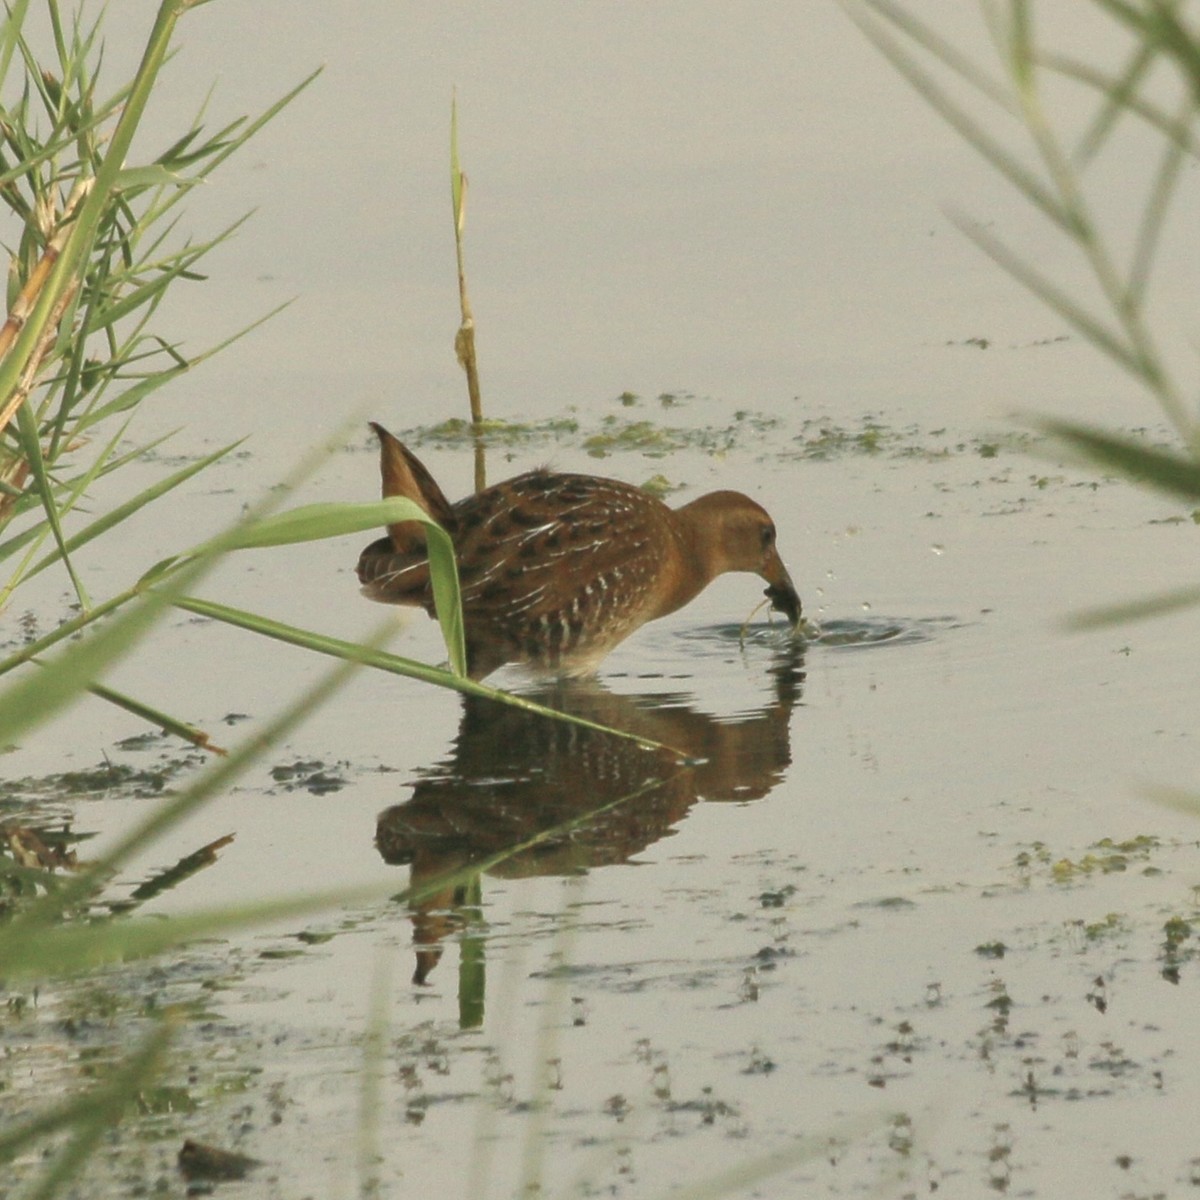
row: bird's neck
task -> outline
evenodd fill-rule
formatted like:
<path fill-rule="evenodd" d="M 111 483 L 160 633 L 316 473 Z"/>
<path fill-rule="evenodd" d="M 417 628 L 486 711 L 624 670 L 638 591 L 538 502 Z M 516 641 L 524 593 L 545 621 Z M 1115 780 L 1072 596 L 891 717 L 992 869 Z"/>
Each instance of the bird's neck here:
<path fill-rule="evenodd" d="M 709 506 L 703 503 L 706 497 L 701 498 L 672 511 L 673 549 L 671 566 L 664 573 L 669 582 L 659 615 L 675 611 L 692 601 L 722 570 L 719 540 L 714 537 L 717 530 L 710 518 Z"/>

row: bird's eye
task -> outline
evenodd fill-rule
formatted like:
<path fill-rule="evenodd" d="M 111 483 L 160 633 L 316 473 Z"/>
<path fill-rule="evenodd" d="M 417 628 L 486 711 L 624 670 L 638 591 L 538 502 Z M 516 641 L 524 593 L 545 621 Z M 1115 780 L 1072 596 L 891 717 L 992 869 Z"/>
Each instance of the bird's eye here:
<path fill-rule="evenodd" d="M 768 525 L 763 528 L 761 536 L 762 540 L 762 544 L 764 549 L 768 548 L 774 544 L 776 536 L 776 531 L 773 525 Z"/>

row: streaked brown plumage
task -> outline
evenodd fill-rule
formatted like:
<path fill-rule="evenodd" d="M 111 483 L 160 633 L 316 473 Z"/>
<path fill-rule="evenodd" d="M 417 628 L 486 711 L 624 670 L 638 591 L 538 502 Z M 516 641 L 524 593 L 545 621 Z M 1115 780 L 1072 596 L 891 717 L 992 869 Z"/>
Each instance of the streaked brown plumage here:
<path fill-rule="evenodd" d="M 459 564 L 469 672 L 477 679 L 512 661 L 570 674 L 584 673 L 642 624 L 683 607 L 718 575 L 730 571 L 752 571 L 766 580 L 772 606 L 798 625 L 801 602 L 775 547 L 775 528 L 768 514 L 754 500 L 733 491 L 715 491 L 674 510 L 637 487 L 609 478 L 537 470 L 503 482 L 451 505 L 422 463 L 381 425 L 371 423 L 380 440 L 383 496 L 407 496 L 435 518 L 451 535 Z M 418 521 L 396 524 L 363 551 L 357 569 L 365 595 L 382 602 L 433 609 L 423 528 Z"/>

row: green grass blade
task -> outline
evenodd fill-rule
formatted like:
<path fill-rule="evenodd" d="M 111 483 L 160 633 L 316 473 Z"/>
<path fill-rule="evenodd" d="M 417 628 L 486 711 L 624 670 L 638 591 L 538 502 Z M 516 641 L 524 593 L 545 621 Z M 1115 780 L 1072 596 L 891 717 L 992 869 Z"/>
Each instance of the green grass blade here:
<path fill-rule="evenodd" d="M 232 138 L 215 154 L 208 161 L 206 175 L 234 153 L 283 110 L 320 76 L 324 68 L 318 67 L 312 71 L 294 87 L 266 109 L 256 118 L 246 123 L 237 136 Z"/>
<path fill-rule="evenodd" d="M 1179 4 L 1164 0 L 1149 0 L 1150 14 L 1147 18 L 1147 28 L 1152 29 L 1160 47 L 1175 59 L 1189 83 L 1194 96 L 1200 103 L 1200 37 L 1182 23 L 1178 15 Z"/>
<path fill-rule="evenodd" d="M 1077 144 L 1075 158 L 1078 163 L 1085 164 L 1095 159 L 1106 144 L 1122 116 L 1136 111 L 1140 100 L 1138 88 L 1157 60 L 1153 48 L 1140 41 L 1135 47 L 1125 68 L 1117 75 L 1103 77 L 1104 83 L 1096 89 L 1104 100 Z M 1092 74 L 1092 80 L 1080 79 L 1096 88 L 1096 78 L 1101 72 L 1093 72 L 1084 64 L 1067 64 L 1062 60 L 1045 54 L 1041 60 L 1044 65 L 1070 77 L 1081 78 L 1073 72 L 1072 66 L 1080 66 L 1085 74 Z"/>
<path fill-rule="evenodd" d="M 43 669 L 26 676 L 0 692 L 0 744 L 16 743 L 22 735 L 48 719 L 78 696 L 82 689 L 98 680 L 100 675 L 131 648 L 151 627 L 170 603 L 172 592 L 164 589 L 137 597 L 137 602 L 96 632 L 46 662 Z M 177 585 L 183 589 L 198 580 L 207 563 L 200 561 L 181 573 Z M 16 654 L 3 664 L 3 670 L 29 658 L 27 651 Z M 120 598 L 126 603 L 137 594 L 131 591 Z M 54 632 L 61 636 L 64 626 Z"/>
<path fill-rule="evenodd" d="M 1165 144 L 1159 166 L 1151 185 L 1139 225 L 1127 282 L 1127 303 L 1134 309 L 1144 308 L 1151 279 L 1153 263 L 1164 231 L 1171 204 L 1185 164 L 1184 150 L 1171 139 Z M 1189 102 L 1186 112 L 1190 115 L 1193 111 Z"/>
<path fill-rule="evenodd" d="M 44 519 L 0 543 L 0 563 L 14 554 L 34 540 L 45 536 L 50 532 L 48 523 Z M 0 609 L 6 607 L 5 598 L 8 592 L 0 588 Z"/>
<path fill-rule="evenodd" d="M 171 431 L 154 438 L 149 442 L 135 447 L 118 456 L 110 458 L 102 464 L 99 474 L 102 477 L 140 458 L 173 436 L 177 431 Z M 33 540 L 44 538 L 49 532 L 48 522 L 43 519 L 0 544 L 0 563 Z M 22 515 L 37 505 L 37 499 L 23 493 L 14 505 L 12 519 Z M 82 482 L 93 477 L 90 471 L 84 475 L 62 483 L 63 490 L 72 496 L 82 494 Z M 4 607 L 8 592 L 0 588 L 0 610 Z"/>
<path fill-rule="evenodd" d="M 205 179 L 230 156 L 235 153 L 288 105 L 320 75 L 324 68 L 317 68 L 251 122 L 242 119 L 227 126 L 206 142 L 202 148 L 184 156 L 184 160 L 174 164 L 177 169 L 183 169 L 203 157 L 202 167 L 182 186 L 171 191 L 165 200 L 153 207 L 147 215 L 157 220 L 184 197 L 193 185 Z M 160 155 L 160 161 L 167 162 L 167 155 Z"/>
<path fill-rule="evenodd" d="M 1100 94 L 1105 100 L 1104 112 L 1096 119 L 1096 128 L 1083 136 L 1075 157 L 1084 164 L 1096 156 L 1117 115 L 1131 113 L 1179 146 L 1184 152 L 1194 157 L 1200 157 L 1200 140 L 1191 124 L 1185 119 L 1171 116 L 1145 97 L 1138 94 L 1124 78 L 1114 76 L 1080 61 L 1057 54 L 1045 54 L 1042 59 L 1045 66 L 1066 78 L 1082 83 Z M 1101 117 L 1107 121 L 1101 125 Z M 1113 115 L 1107 116 L 1111 108 Z"/>
<path fill-rule="evenodd" d="M 28 8 L 28 0 L 12 0 L 7 7 L 7 14 L 0 29 L 0 86 L 5 80 L 20 38 L 20 33 Z"/>
<path fill-rule="evenodd" d="M 527 699 L 416 661 L 347 641 L 282 623 L 269 618 L 192 596 L 176 598 L 173 602 L 178 608 L 312 651 L 344 659 L 467 694 L 480 696 L 552 719 L 619 736 L 651 749 L 666 750 L 683 758 L 687 757 L 683 752 L 647 738 L 540 705 Z"/>
<path fill-rule="evenodd" d="M 1041 213 L 1058 226 L 1086 259 L 1108 312 L 1092 312 L 983 228 L 959 218 L 956 222 L 988 255 L 1151 391 L 1189 446 L 1200 442 L 1192 406 L 1176 385 L 1169 366 L 1156 347 L 1140 300 L 1180 166 L 1173 155 L 1163 160 L 1143 211 L 1130 272 L 1121 273 L 1091 214 L 1080 173 L 1061 141 L 1039 92 L 1039 66 L 1044 60 L 1034 43 L 1033 5 L 1027 0 L 993 4 L 985 9 L 1016 100 L 1018 114 L 1039 158 L 1036 171 L 1010 153 L 926 70 L 926 60 L 961 75 L 963 67 L 932 30 L 912 20 L 895 0 L 841 0 L 847 13 L 942 118 Z M 1129 25 L 1145 44 L 1170 54 L 1196 83 L 1194 99 L 1200 105 L 1200 39 L 1191 38 L 1190 51 L 1182 46 L 1189 36 L 1177 17 L 1178 0 L 1147 0 L 1147 6 L 1134 6 L 1118 0 L 1097 0 L 1108 14 Z M 1139 66 L 1136 60 L 1106 99 L 1110 105 L 1133 87 Z M 1083 137 L 1104 140 L 1108 130 L 1103 122 Z"/>
<path fill-rule="evenodd" d="M 978 91 L 994 104 L 1014 115 L 1019 110 L 1009 90 L 979 68 L 979 64 L 960 52 L 957 47 L 942 37 L 932 25 L 921 21 L 901 5 L 891 0 L 866 0 L 867 5 L 903 34 L 908 41 L 922 47 L 965 83 Z"/>
<path fill-rule="evenodd" d="M 428 522 L 426 538 L 430 567 L 430 575 L 437 617 L 454 675 L 465 679 L 468 673 L 465 641 L 465 625 L 462 611 L 461 594 L 457 565 L 452 542 L 448 534 L 436 523 Z"/>
<path fill-rule="evenodd" d="M 1157 785 L 1146 789 L 1148 798 L 1160 805 L 1194 818 L 1200 814 L 1200 793 L 1179 788 L 1173 788 Z"/>
<path fill-rule="evenodd" d="M 460 676 L 466 676 L 465 632 L 461 612 L 461 598 L 452 542 L 444 530 L 419 506 L 404 497 L 394 497 L 381 501 L 358 504 L 314 504 L 274 515 L 244 527 L 223 544 L 232 549 L 276 546 L 323 539 L 362 531 L 405 521 L 418 521 L 425 525 L 435 606 L 453 670 Z"/>
<path fill-rule="evenodd" d="M 1064 623 L 1065 627 L 1072 630 L 1088 630 L 1113 626 L 1162 616 L 1200 605 L 1200 585 L 1190 585 L 1142 597 L 1131 601 L 1092 608 L 1072 615 Z"/>
<path fill-rule="evenodd" d="M 177 594 L 193 586 L 213 559 L 246 539 L 245 544 L 255 544 L 253 536 L 245 532 L 256 521 L 265 519 L 261 511 L 276 504 L 323 459 L 323 452 L 315 451 L 304 459 L 290 476 L 248 519 L 187 554 L 174 555 L 149 569 L 134 586 L 60 626 L 31 645 L 21 648 L 0 661 L 0 676 L 19 667 L 98 620 L 132 604 L 134 611 L 122 613 L 101 631 L 47 663 L 40 675 L 13 685 L 0 694 L 0 744 L 12 740 L 68 703 L 81 688 L 97 681 L 97 675 L 123 653 L 148 629 L 164 606 L 173 602 Z M 393 502 L 381 502 L 381 523 L 397 512 Z M 326 527 L 337 530 L 336 521 Z"/>
<path fill-rule="evenodd" d="M 1145 443 L 1083 424 L 1062 420 L 1042 419 L 1034 422 L 1035 427 L 1052 438 L 1064 443 L 1093 463 L 1105 468 L 1114 470 L 1135 482 L 1151 486 L 1174 497 L 1192 502 L 1200 500 L 1200 462 L 1191 457 L 1149 446 Z"/>
<path fill-rule="evenodd" d="M 282 302 L 272 309 L 245 325 L 237 329 L 222 340 L 191 356 L 177 370 L 172 369 L 168 377 L 173 378 L 176 373 L 193 369 L 266 323 L 291 306 L 294 301 L 290 299 Z"/>
<path fill-rule="evenodd" d="M 112 326 L 139 308 L 155 303 L 176 278 L 196 278 L 192 268 L 196 262 L 230 239 L 252 214 L 245 213 L 208 241 L 189 244 L 154 261 L 141 260 L 128 269 L 111 275 L 108 283 L 112 294 L 120 298 L 107 302 L 85 325 L 85 332 L 90 334 Z"/>
<path fill-rule="evenodd" d="M 91 625 L 120 609 L 138 597 L 140 588 L 134 586 L 70 620 L 64 622 L 42 637 L 10 654 L 0 661 L 0 676 L 32 661 L 62 641 L 86 630 Z M 3 706 L 9 702 L 9 693 L 0 691 L 0 731 L 4 726 L 5 711 Z"/>
<path fill-rule="evenodd" d="M 56 488 L 59 497 L 56 501 L 60 523 L 77 505 L 95 479 L 115 469 L 121 459 L 114 460 L 116 449 L 129 426 L 127 420 L 115 431 L 106 444 L 98 452 L 84 474 Z M 0 590 L 0 609 L 4 608 L 15 589 L 32 574 L 63 558 L 62 547 L 69 553 L 75 549 L 79 535 L 69 538 L 32 570 L 28 567 L 45 534 L 51 531 L 51 523 L 46 519 L 34 526 L 34 541 L 19 564 L 14 567 L 8 581 Z M 0 561 L 21 544 L 19 539 L 12 539 L 0 546 Z"/>
<path fill-rule="evenodd" d="M 140 1091 L 162 1070 L 172 1031 L 172 1021 L 165 1020 L 158 1023 L 127 1058 L 101 1084 L 0 1132 L 0 1162 L 8 1161 L 52 1135 L 68 1130 L 71 1136 L 56 1158 L 27 1196 L 41 1200 L 60 1194 L 65 1184 L 80 1171 L 106 1131 L 116 1126 L 129 1106 L 136 1102 Z"/>
<path fill-rule="evenodd" d="M 946 92 L 887 29 L 877 13 L 892 21 L 893 14 L 903 11 L 884 0 L 841 0 L 843 7 L 850 17 L 932 108 L 983 157 L 1054 223 L 1074 235 L 1077 231 L 1073 216 L 1039 177 L 1014 156 Z M 922 49 L 940 62 L 941 40 L 932 37 L 917 25 L 901 26 Z"/>
<path fill-rule="evenodd" d="M 1130 373 L 1144 382 L 1156 381 L 1159 376 L 1154 364 L 1135 352 L 1123 339 L 1120 332 L 1105 324 L 1102 319 L 1087 311 L 1070 296 L 978 223 L 960 214 L 951 213 L 951 218 L 959 229 L 1010 275 L 1076 328 L 1085 337 Z"/>
<path fill-rule="evenodd" d="M 117 526 L 154 501 L 167 494 L 228 454 L 242 444 L 245 438 L 228 445 L 160 480 L 109 511 L 66 540 L 64 545 L 68 553 L 76 550 Z M 61 550 L 55 550 L 29 569 L 24 578 L 28 579 L 61 559 Z"/>
<path fill-rule="evenodd" d="M 281 546 L 327 539 L 331 537 L 362 532 L 401 521 L 419 521 L 432 529 L 439 528 L 426 511 L 402 496 L 384 500 L 358 503 L 314 503 L 271 515 L 238 528 L 216 540 L 225 549 L 238 550 Z"/>
<path fill-rule="evenodd" d="M 18 409 L 18 434 L 22 450 L 30 469 L 30 475 L 39 494 L 46 517 L 80 605 L 85 609 L 90 608 L 90 602 L 85 588 L 76 573 L 67 550 L 60 519 L 60 514 L 47 464 L 42 454 L 37 423 L 30 403 L 27 398 Z"/>
<path fill-rule="evenodd" d="M 0 930 L 0 950 L 13 968 L 5 974 L 9 980 L 43 980 L 66 977 L 97 969 L 115 962 L 125 962 L 158 955 L 191 940 L 227 934 L 272 921 L 309 915 L 334 906 L 378 901 L 389 893 L 377 884 L 372 887 L 314 890 L 272 901 L 173 915 L 169 921 L 146 917 L 91 925 L 78 923 L 54 924 L 41 914 L 43 923 L 36 926 L 28 921 Z"/>
<path fill-rule="evenodd" d="M 103 685 L 93 684 L 87 689 L 91 694 L 133 715 L 166 733 L 176 736 L 198 748 L 219 753 L 225 752 L 213 744 L 208 733 L 186 721 L 174 717 L 132 697 Z"/>
<path fill-rule="evenodd" d="M 213 761 L 195 780 L 156 809 L 89 868 L 65 881 L 58 889 L 20 911 L 8 924 L 0 927 L 0 962 L 17 974 L 37 978 L 87 969 L 109 960 L 118 944 L 122 953 L 129 952 L 136 943 L 120 942 L 121 933 L 90 937 L 88 927 L 57 928 L 62 913 L 91 899 L 122 863 L 227 787 L 269 747 L 293 730 L 342 685 L 357 663 L 352 660 L 341 662 L 291 703 L 262 729 L 243 739 L 226 757 Z M 156 942 L 151 930 L 139 953 L 153 953 L 171 942 Z M 63 939 L 56 949 L 47 949 L 47 939 L 58 936 Z"/>
<path fill-rule="evenodd" d="M 656 1194 L 663 1200 L 727 1200 L 731 1196 L 784 1194 L 788 1189 L 775 1189 L 766 1185 L 766 1181 L 806 1164 L 828 1160 L 831 1146 L 851 1144 L 887 1127 L 895 1119 L 893 1114 L 877 1112 L 842 1119 L 821 1128 L 819 1133 L 796 1137 L 790 1145 L 749 1158 L 735 1157 L 733 1165 L 691 1183 L 679 1180 L 668 1189 Z M 892 1189 L 882 1182 L 867 1194 L 882 1195 L 890 1194 Z"/>
<path fill-rule="evenodd" d="M 115 186 L 120 191 L 128 192 L 154 186 L 180 186 L 187 183 L 187 178 L 159 163 L 123 168 L 116 177 Z"/>
<path fill-rule="evenodd" d="M 35 348 L 49 326 L 54 309 L 71 279 L 77 275 L 92 249 L 96 234 L 148 100 L 180 10 L 180 0 L 164 0 L 159 10 L 128 98 L 85 199 L 76 215 L 60 254 L 25 324 L 9 352 L 0 363 L 0 398 L 13 394 Z M 40 83 L 42 77 L 36 63 L 30 63 L 30 77 Z"/>
<path fill-rule="evenodd" d="M 452 95 L 450 134 L 450 153 L 452 200 L 452 207 L 457 235 L 461 236 L 464 217 L 463 202 L 463 174 L 461 170 L 458 148 L 457 95 Z"/>
<path fill-rule="evenodd" d="M 308 650 L 344 659 L 466 693 L 492 695 L 491 689 L 448 671 L 428 664 L 379 651 L 367 651 L 359 644 L 279 622 L 264 616 L 189 595 L 173 601 L 180 609 Z"/>
<path fill-rule="evenodd" d="M 185 363 L 164 369 L 137 381 L 114 398 L 80 415 L 74 427 L 75 435 L 82 434 L 95 425 L 111 417 L 137 408 L 148 396 L 187 371 L 191 364 Z"/>

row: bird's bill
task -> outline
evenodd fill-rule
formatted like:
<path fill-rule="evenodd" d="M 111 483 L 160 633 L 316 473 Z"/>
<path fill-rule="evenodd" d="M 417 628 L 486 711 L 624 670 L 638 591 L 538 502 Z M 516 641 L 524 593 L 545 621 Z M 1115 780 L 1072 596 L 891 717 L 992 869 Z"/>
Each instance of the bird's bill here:
<path fill-rule="evenodd" d="M 784 614 L 794 629 L 799 625 L 802 615 L 801 601 L 787 570 L 777 553 L 773 552 L 760 573 L 769 585 L 764 593 L 771 602 L 771 608 Z"/>

